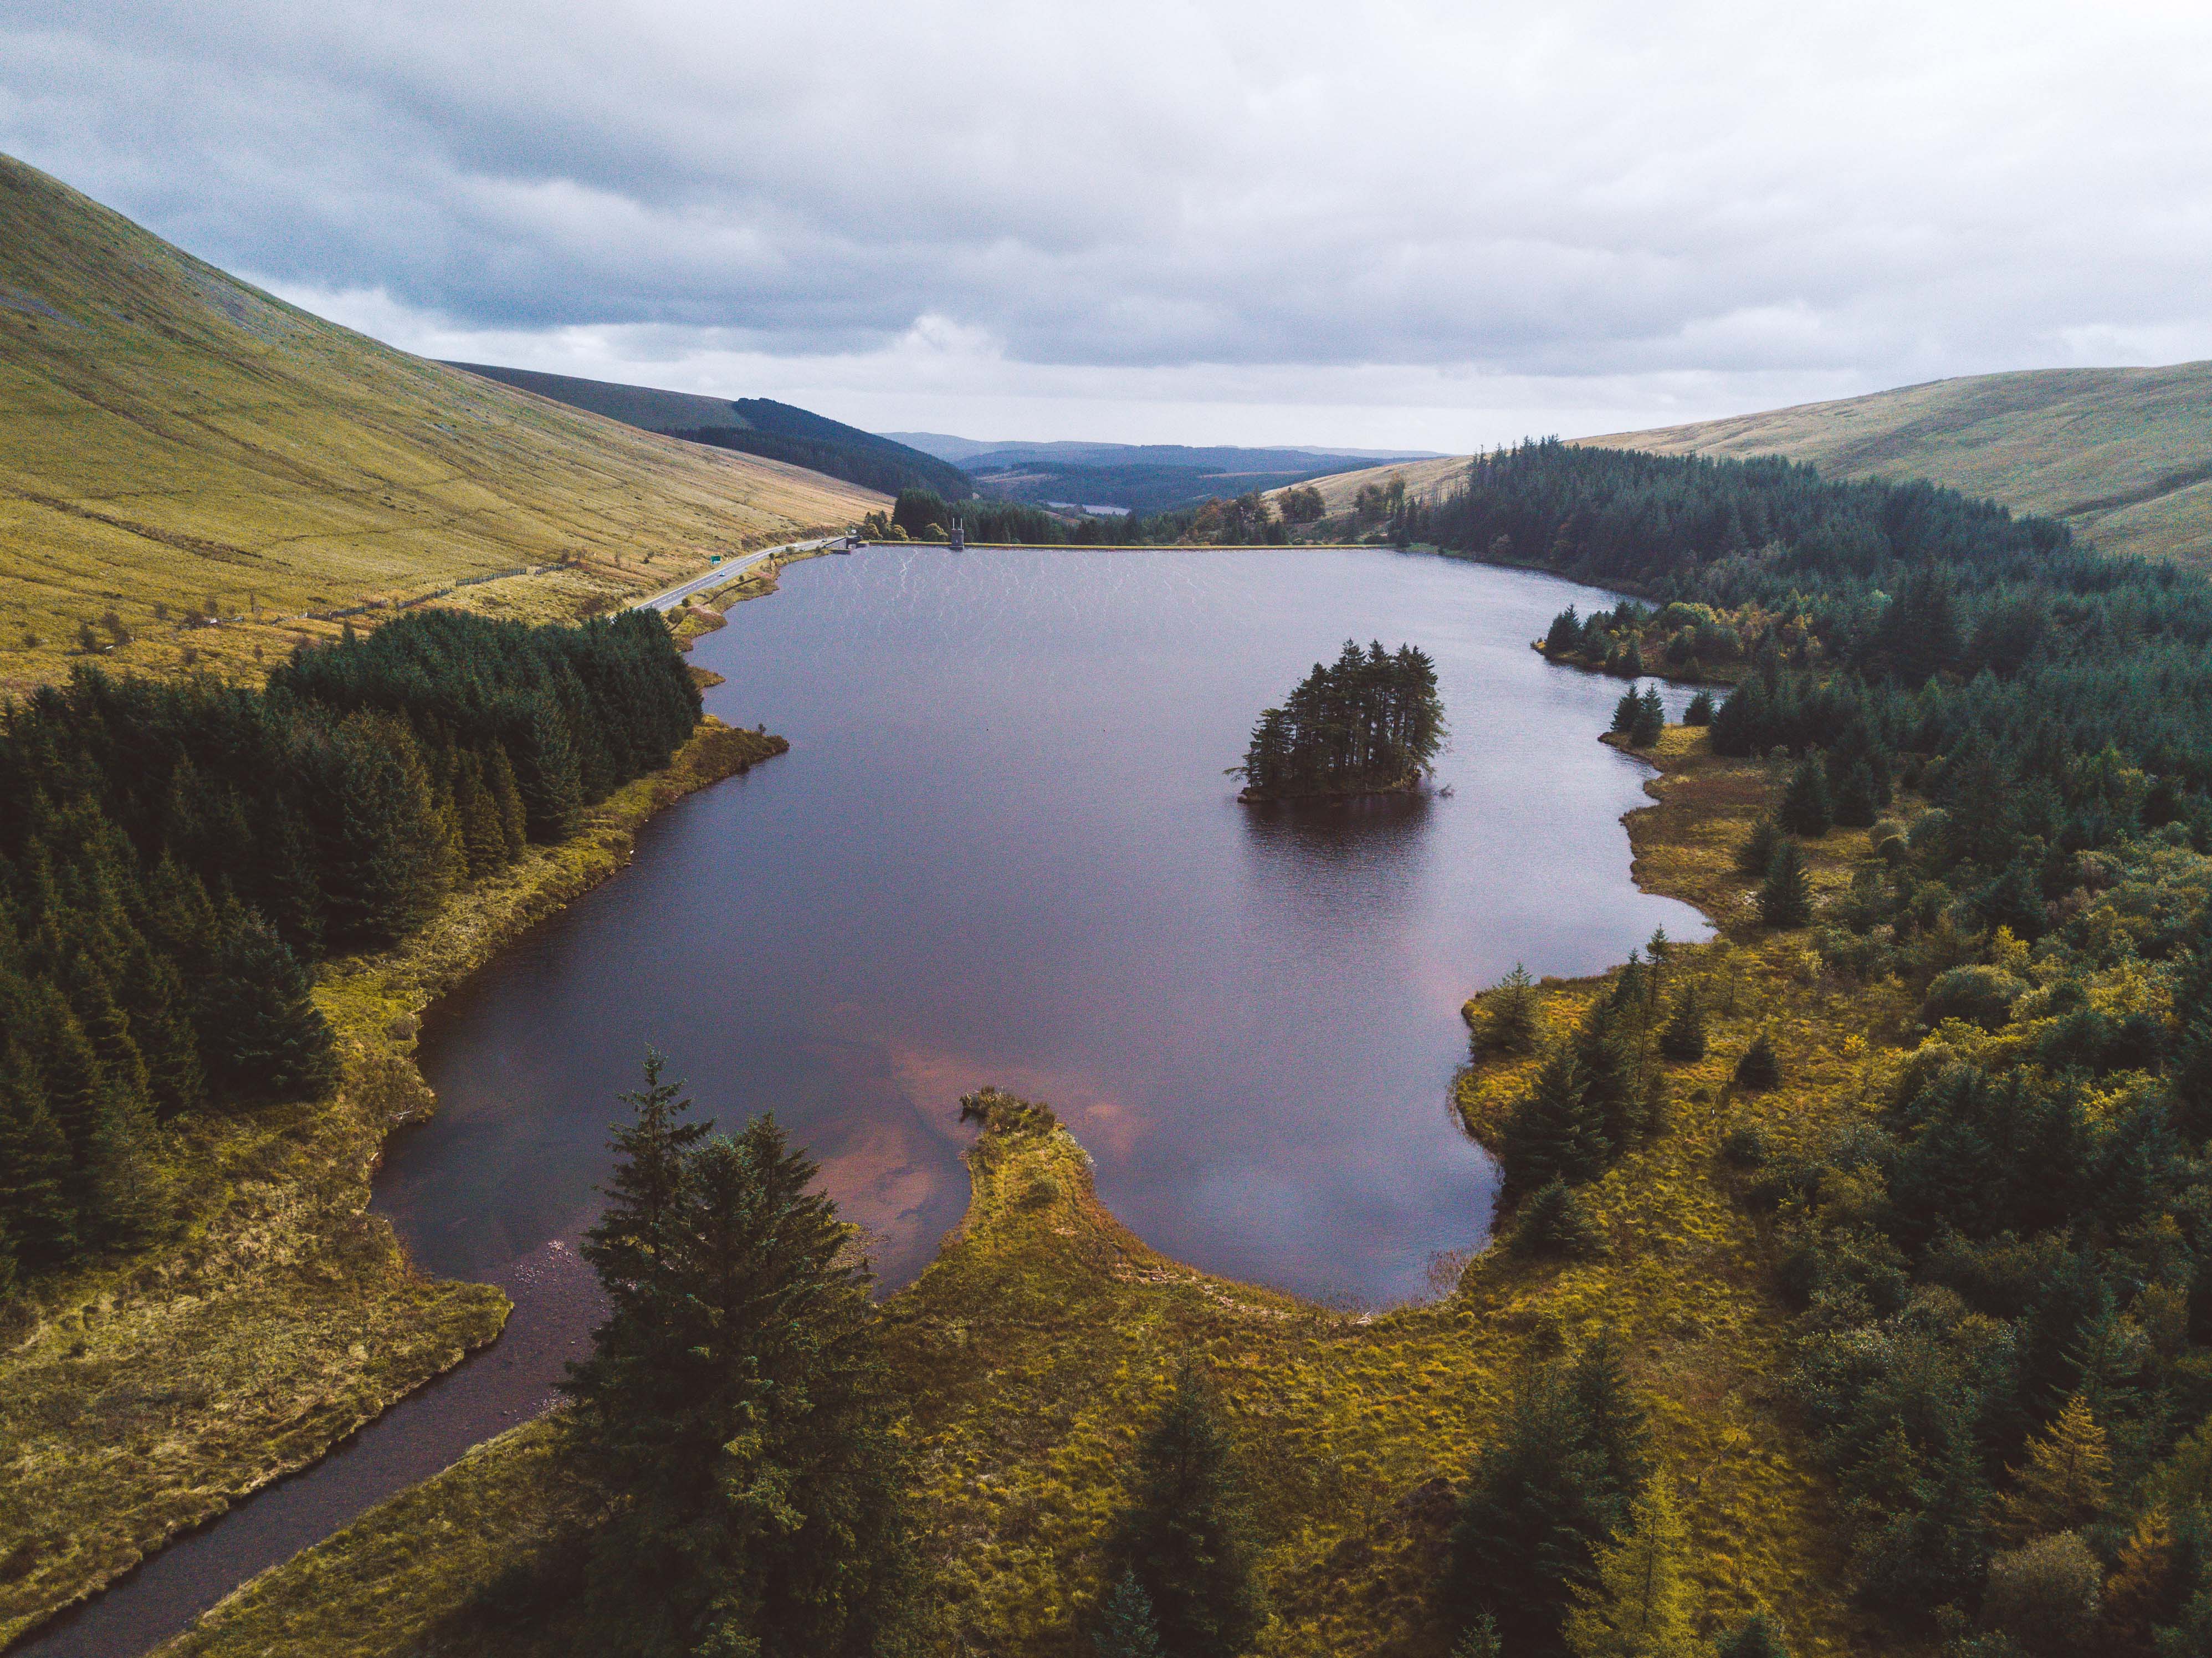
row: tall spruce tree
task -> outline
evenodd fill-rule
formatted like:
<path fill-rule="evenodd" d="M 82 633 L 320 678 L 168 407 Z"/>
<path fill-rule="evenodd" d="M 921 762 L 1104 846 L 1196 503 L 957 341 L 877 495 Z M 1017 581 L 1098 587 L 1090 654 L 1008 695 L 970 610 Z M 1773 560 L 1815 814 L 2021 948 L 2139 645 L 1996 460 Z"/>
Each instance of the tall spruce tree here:
<path fill-rule="evenodd" d="M 1812 917 L 1812 896 L 1810 883 L 1802 853 L 1795 841 L 1784 838 L 1776 850 L 1758 894 L 1759 919 L 1765 926 L 1780 931 L 1808 926 Z"/>
<path fill-rule="evenodd" d="M 1161 1647 L 1176 1658 L 1231 1658 L 1248 1650 L 1264 1619 L 1231 1446 L 1194 1361 L 1178 1363 L 1169 1400 L 1138 1442 L 1128 1497 L 1106 1545 L 1109 1582 L 1133 1575 L 1150 1602 Z"/>
<path fill-rule="evenodd" d="M 914 1576 L 903 1450 L 866 1263 L 829 1199 L 810 1191 L 817 1171 L 769 1118 L 756 1119 L 735 1139 L 698 1139 L 655 1066 L 617 1144 L 622 1153 L 607 1212 L 586 1238 L 611 1309 L 589 1357 L 562 1386 L 574 1405 L 562 1426 L 572 1464 L 600 1494 L 605 1520 L 593 1533 L 577 1612 L 581 1639 L 597 1652 L 644 1655 L 757 1652 L 765 1658 L 861 1657 L 887 1647 L 910 1617 Z"/>
<path fill-rule="evenodd" d="M 1509 1192 L 1534 1191 L 1555 1180 L 1571 1185 L 1594 1178 L 1608 1166 L 1617 1148 L 1606 1133 L 1603 1108 L 1592 1100 L 1588 1078 L 1572 1043 L 1563 1042 L 1554 1048 L 1508 1118 L 1498 1153 Z"/>

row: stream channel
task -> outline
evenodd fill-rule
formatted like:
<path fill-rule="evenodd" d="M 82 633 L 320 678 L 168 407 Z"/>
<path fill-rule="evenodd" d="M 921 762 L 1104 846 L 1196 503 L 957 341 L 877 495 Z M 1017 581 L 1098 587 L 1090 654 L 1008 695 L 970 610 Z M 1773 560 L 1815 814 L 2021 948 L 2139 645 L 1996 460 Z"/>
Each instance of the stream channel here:
<path fill-rule="evenodd" d="M 426 1272 L 501 1284 L 516 1309 L 495 1346 L 400 1404 L 324 1461 L 245 1502 L 19 1649 L 45 1658 L 143 1653 L 243 1582 L 541 1408 L 597 1316 L 577 1238 L 596 1212 L 608 1128 L 650 1042 L 690 1084 L 700 1114 L 730 1127 L 770 1109 L 821 1163 L 825 1187 L 873 1236 L 886 1288 L 911 1280 L 966 1203 L 957 1098 L 988 1083 L 1052 1104 L 1096 1160 L 1100 1195 L 1146 1242 L 1187 1263 L 1342 1304 L 1382 1305 L 1421 1293 L 1431 1258 L 1482 1240 L 1494 1173 L 1450 1114 L 1448 1087 L 1467 1046 L 1461 1003 L 1522 961 L 1535 975 L 1596 971 L 1664 927 L 1677 939 L 1709 936 L 1693 908 L 1635 890 L 1621 814 L 1642 802 L 1643 766 L 1598 743 L 1622 683 L 1548 665 L 1528 646 L 1560 608 L 1611 598 L 1542 575 L 1389 550 L 911 550 L 889 546 L 790 566 L 775 596 L 738 605 L 693 655 L 727 680 L 706 694 L 710 713 L 787 735 L 791 752 L 682 802 L 643 829 L 630 866 L 538 926 L 430 1011 L 419 1054 L 438 1112 L 392 1142 L 374 1196 Z M 1344 805 L 1242 807 L 1230 777 L 1255 716 L 1349 637 L 1419 644 L 1435 658 L 1453 736 L 1430 793 Z"/>

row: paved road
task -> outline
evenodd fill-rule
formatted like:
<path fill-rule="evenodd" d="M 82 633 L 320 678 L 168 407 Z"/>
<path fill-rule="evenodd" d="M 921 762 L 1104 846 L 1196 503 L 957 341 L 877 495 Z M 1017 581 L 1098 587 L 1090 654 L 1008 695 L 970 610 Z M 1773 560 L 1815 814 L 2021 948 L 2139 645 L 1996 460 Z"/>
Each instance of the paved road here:
<path fill-rule="evenodd" d="M 829 537 L 810 541 L 787 544 L 728 558 L 705 572 L 629 606 L 631 610 L 650 608 L 666 612 L 693 593 L 732 582 L 750 568 L 776 555 L 808 551 L 842 540 L 843 537 Z"/>

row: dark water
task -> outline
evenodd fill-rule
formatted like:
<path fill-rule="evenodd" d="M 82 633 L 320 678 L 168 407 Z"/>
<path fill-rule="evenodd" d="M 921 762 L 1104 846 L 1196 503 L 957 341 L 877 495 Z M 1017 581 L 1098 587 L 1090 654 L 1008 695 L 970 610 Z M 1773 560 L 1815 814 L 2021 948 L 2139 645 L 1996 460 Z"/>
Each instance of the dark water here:
<path fill-rule="evenodd" d="M 1052 1102 L 1097 1159 L 1101 1194 L 1149 1243 L 1205 1268 L 1316 1296 L 1383 1303 L 1417 1291 L 1431 1254 L 1480 1241 L 1492 1201 L 1492 1170 L 1449 1117 L 1447 1087 L 1466 1047 L 1461 1000 L 1522 960 L 1536 974 L 1593 971 L 1650 935 L 1705 936 L 1693 910 L 1634 891 L 1620 813 L 1640 802 L 1641 768 L 1597 744 L 1620 684 L 1548 666 L 1526 644 L 1578 590 L 1551 579 L 1387 551 L 1130 553 L 879 550 L 791 567 L 777 597 L 743 605 L 694 654 L 728 679 L 708 695 L 711 712 L 787 734 L 792 753 L 679 805 L 643 831 L 634 865 L 544 924 L 433 1011 L 421 1054 L 440 1112 L 393 1143 L 375 1194 L 428 1272 L 502 1283 L 517 1303 L 508 1334 L 489 1352 L 390 1412 L 345 1451 L 164 1554 L 36 1651 L 127 1654 L 174 1630 L 234 1584 L 538 1408 L 593 1317 L 574 1240 L 595 1211 L 607 1126 L 651 1042 L 723 1123 L 771 1109 L 815 1155 L 845 1212 L 876 1232 L 886 1281 L 910 1279 L 965 1205 L 956 1098 L 988 1083 Z M 1454 735 L 1434 797 L 1335 807 L 1242 808 L 1228 777 L 1255 714 L 1348 636 L 1418 642 L 1436 657 Z"/>

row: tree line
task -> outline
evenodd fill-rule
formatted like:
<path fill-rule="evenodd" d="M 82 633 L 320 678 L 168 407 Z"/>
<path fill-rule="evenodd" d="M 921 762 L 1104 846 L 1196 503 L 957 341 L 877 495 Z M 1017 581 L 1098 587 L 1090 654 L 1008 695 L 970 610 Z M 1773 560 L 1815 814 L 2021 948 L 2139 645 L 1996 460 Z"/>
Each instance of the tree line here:
<path fill-rule="evenodd" d="M 1867 1117 L 1818 1144 L 1783 1146 L 1753 1121 L 1730 1140 L 1745 1200 L 1773 1213 L 1786 1245 L 1780 1284 L 1800 1319 L 1792 1393 L 1836 1474 L 1862 1599 L 1917 1637 L 1947 1633 L 1961 1658 L 2101 1653 L 2149 1657 L 2212 1649 L 2212 580 L 2190 569 L 2103 557 L 2056 524 L 1922 484 L 1831 483 L 1790 463 L 1662 459 L 1542 443 L 1480 459 L 1431 522 L 1449 547 L 1634 587 L 1652 603 L 1554 621 L 1547 650 L 1623 671 L 1651 658 L 1737 679 L 1711 719 L 1713 748 L 1780 768 L 1783 797 L 1738 852 L 1765 926 L 1805 931 L 1820 969 L 1842 981 L 1899 985 L 1917 1014 Z M 1549 1127 L 1537 1149 L 1587 1167 L 1605 1121 L 1574 1099 L 1558 1056 L 1523 1110 Z M 1807 882 L 1802 846 L 1841 825 L 1869 831 L 1847 890 L 1821 902 Z"/>
<path fill-rule="evenodd" d="M 1418 648 L 1406 644 L 1391 653 L 1375 641 L 1364 651 L 1347 639 L 1335 664 L 1316 664 L 1281 706 L 1265 710 L 1255 726 L 1240 771 L 1251 799 L 1347 793 L 1403 788 L 1427 768 L 1443 744 L 1446 729 L 1433 660 Z"/>
<path fill-rule="evenodd" d="M 424 610 L 328 645 L 301 647 L 258 688 L 110 677 L 90 666 L 0 711 L 0 1284 L 148 1238 L 168 1220 L 167 1127 L 192 1114 L 325 1096 L 338 1080 L 331 1034 L 309 996 L 308 967 L 325 954 L 386 948 L 416 931 L 454 887 L 575 830 L 585 806 L 666 760 L 698 720 L 699 695 L 659 617 L 641 612 L 571 629 Z"/>

